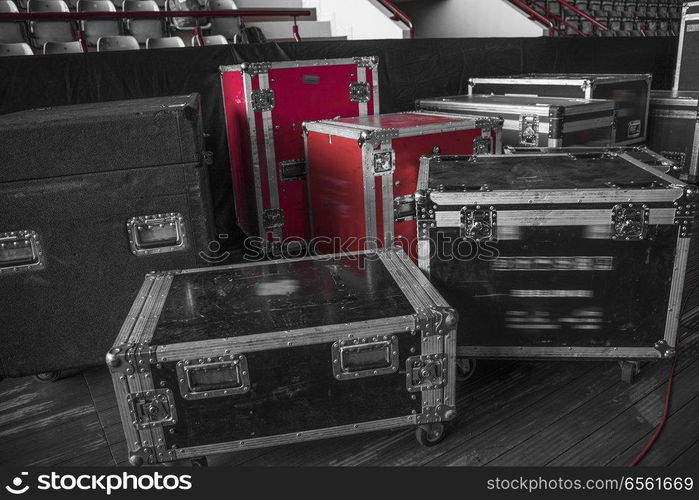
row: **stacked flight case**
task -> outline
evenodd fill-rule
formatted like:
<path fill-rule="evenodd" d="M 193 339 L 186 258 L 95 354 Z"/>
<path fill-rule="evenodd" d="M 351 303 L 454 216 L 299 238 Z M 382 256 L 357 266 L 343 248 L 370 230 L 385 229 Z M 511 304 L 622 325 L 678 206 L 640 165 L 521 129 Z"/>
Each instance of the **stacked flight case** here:
<path fill-rule="evenodd" d="M 39 374 L 45 379 L 54 377 L 62 370 L 98 365 L 128 312 L 145 273 L 155 270 L 205 266 L 210 244 L 214 239 L 199 95 L 186 95 L 44 108 L 3 115 L 0 126 L 0 286 L 3 296 L 0 311 L 0 378 Z"/>
<path fill-rule="evenodd" d="M 673 87 L 673 91 L 688 90 L 699 90 L 699 65 L 697 56 L 699 55 L 697 51 L 699 39 L 699 1 L 691 1 L 684 4 L 682 10 L 682 17 L 679 36 L 679 43 Z"/>
<path fill-rule="evenodd" d="M 249 236 L 259 237 L 268 245 L 302 243 L 310 237 L 306 180 L 306 169 L 302 125 L 304 121 L 329 119 L 341 116 L 369 116 L 379 112 L 378 57 L 357 57 L 340 59 L 248 63 L 220 68 L 237 221 L 240 228 Z"/>
<path fill-rule="evenodd" d="M 413 258 L 416 238 L 414 218 L 414 197 L 419 167 L 419 157 L 437 149 L 443 153 L 454 154 L 465 151 L 480 154 L 492 154 L 501 152 L 500 138 L 502 123 L 500 118 L 475 118 L 446 114 L 408 112 L 375 116 L 318 121 L 304 124 L 308 166 L 310 175 L 309 186 L 311 219 L 314 250 L 325 254 L 343 250 L 360 250 L 400 244 Z"/>
<path fill-rule="evenodd" d="M 554 97 L 483 95 L 479 94 L 417 100 L 416 105 L 418 110 L 444 112 L 476 117 L 503 117 L 502 146 L 554 147 L 584 145 L 593 146 L 609 146 L 615 143 L 615 103 L 610 100 L 591 100 Z"/>
<path fill-rule="evenodd" d="M 650 106 L 648 144 L 650 148 L 676 162 L 679 166 L 681 179 L 687 182 L 696 183 L 699 179 L 699 91 L 661 91 L 655 90 L 651 93 Z"/>
<path fill-rule="evenodd" d="M 461 317 L 457 353 L 466 358 L 593 358 L 627 360 L 670 357 L 674 353 L 697 190 L 623 152 L 609 152 L 603 155 L 582 153 L 517 154 L 498 157 L 438 156 L 422 158 L 417 196 L 418 230 L 418 265 Z M 630 379 L 636 367 L 633 363 L 623 363 L 624 377 Z"/>
<path fill-rule="evenodd" d="M 469 95 L 476 94 L 547 96 L 592 99 L 610 99 L 616 102 L 616 146 L 644 142 L 647 134 L 647 125 L 652 74 L 538 74 L 485 78 L 474 78 L 469 81 Z"/>
<path fill-rule="evenodd" d="M 194 459 L 211 454 L 264 447 L 405 426 L 417 426 L 417 440 L 426 446 L 438 443 L 445 435 L 444 423 L 455 417 L 455 354 L 457 317 L 416 266 L 401 250 L 387 250 L 156 273 L 148 275 L 112 349 L 107 355 L 131 462 L 136 465 Z"/>

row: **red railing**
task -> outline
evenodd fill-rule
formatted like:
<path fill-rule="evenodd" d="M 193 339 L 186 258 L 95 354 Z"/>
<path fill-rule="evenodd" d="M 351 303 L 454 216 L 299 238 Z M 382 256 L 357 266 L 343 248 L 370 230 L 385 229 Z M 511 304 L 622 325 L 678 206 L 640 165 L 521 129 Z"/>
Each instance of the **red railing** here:
<path fill-rule="evenodd" d="M 552 21 L 535 10 L 528 4 L 521 0 L 507 0 L 512 4 L 529 15 L 530 19 L 538 22 L 546 27 L 550 29 L 554 27 Z"/>
<path fill-rule="evenodd" d="M 608 31 L 608 27 L 596 19 L 586 12 L 565 0 L 506 0 L 527 14 L 533 20 L 542 24 L 548 28 L 551 35 L 568 36 L 566 28 L 572 30 L 574 34 L 581 36 L 591 36 L 591 34 L 586 34 L 577 27 L 566 20 L 563 16 L 563 10 L 567 9 L 574 14 L 588 21 L 602 31 Z M 556 1 L 561 7 L 561 16 L 555 13 L 548 7 Z"/>
<path fill-rule="evenodd" d="M 408 27 L 409 31 L 409 38 L 412 39 L 414 38 L 414 25 L 410 17 L 397 7 L 392 1 L 388 0 L 378 0 L 381 5 L 391 12 L 392 16 L 391 19 L 393 20 L 400 21 Z"/>
<path fill-rule="evenodd" d="M 251 17 L 255 18 L 286 17 L 293 19 L 292 36 L 297 41 L 301 41 L 297 20 L 298 17 L 308 17 L 312 16 L 312 11 L 307 9 L 237 9 L 233 10 L 214 10 L 183 11 L 113 12 L 38 12 L 0 13 L 0 20 L 33 21 L 43 20 L 66 21 L 73 21 L 117 19 L 147 19 L 188 18 L 233 17 Z M 198 25 L 192 29 L 202 46 L 203 42 Z M 82 43 L 84 52 L 86 47 L 81 28 L 78 28 L 78 40 Z"/>

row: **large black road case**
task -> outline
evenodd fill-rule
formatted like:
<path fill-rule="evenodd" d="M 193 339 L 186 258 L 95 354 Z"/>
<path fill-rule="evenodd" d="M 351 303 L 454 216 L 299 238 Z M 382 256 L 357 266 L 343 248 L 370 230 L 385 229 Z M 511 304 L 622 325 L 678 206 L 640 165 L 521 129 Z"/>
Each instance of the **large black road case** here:
<path fill-rule="evenodd" d="M 503 146 L 546 146 L 553 147 L 586 145 L 593 146 L 609 146 L 615 142 L 615 103 L 611 100 L 592 100 L 552 97 L 483 95 L 479 94 L 423 99 L 416 101 L 416 108 L 423 111 L 435 111 L 473 116 L 503 117 L 502 142 Z"/>
<path fill-rule="evenodd" d="M 677 163 L 680 168 L 680 179 L 693 183 L 698 181 L 699 147 L 699 91 L 683 91 L 679 92 L 665 91 L 655 91 L 651 92 L 649 123 L 648 146 Z"/>
<path fill-rule="evenodd" d="M 617 109 L 616 122 L 616 144 L 620 145 L 645 142 L 652 74 L 529 74 L 524 75 L 487 78 L 474 78 L 469 81 L 469 94 L 514 94 L 567 97 L 590 99 L 614 99 Z"/>
<path fill-rule="evenodd" d="M 699 1 L 691 1 L 684 4 L 682 10 L 682 17 L 679 36 L 679 43 L 674 81 L 673 90 L 699 90 Z"/>
<path fill-rule="evenodd" d="M 457 316 L 402 250 L 377 251 L 149 274 L 107 358 L 112 375 L 131 461 L 134 465 L 195 458 L 220 453 L 417 424 L 418 441 L 433 445 L 444 436 L 444 422 L 455 416 L 454 381 Z"/>
<path fill-rule="evenodd" d="M 206 265 L 197 252 L 206 251 L 213 235 L 201 125 L 199 96 L 195 95 L 109 102 L 31 110 L 0 116 L 0 286 L 2 293 L 0 312 L 0 376 L 20 376 L 100 364 L 133 301 L 144 274 L 153 270 Z"/>
<path fill-rule="evenodd" d="M 671 357 L 674 352 L 697 188 L 685 184 L 623 153 L 591 157 L 550 153 L 544 154 L 455 157 L 423 157 L 417 197 L 419 266 L 460 316 L 457 355 L 465 357 L 508 358 L 578 358 L 637 359 Z"/>

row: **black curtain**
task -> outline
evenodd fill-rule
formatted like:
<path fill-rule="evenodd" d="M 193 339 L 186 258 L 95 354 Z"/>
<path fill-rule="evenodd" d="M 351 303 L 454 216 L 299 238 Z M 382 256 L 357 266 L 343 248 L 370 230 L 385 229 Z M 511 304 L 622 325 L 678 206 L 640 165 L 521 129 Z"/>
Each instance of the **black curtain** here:
<path fill-rule="evenodd" d="M 535 72 L 572 73 L 653 73 L 655 89 L 671 88 L 677 48 L 677 37 L 632 38 L 535 38 L 513 39 L 437 39 L 319 42 L 247 45 L 141 51 L 0 58 L 0 114 L 41 107 L 199 92 L 202 97 L 205 127 L 209 135 L 208 146 L 215 155 L 210 174 L 217 232 L 236 235 L 226 241 L 238 243 L 240 234 L 234 227 L 234 214 L 218 67 L 248 61 L 269 61 L 330 58 L 375 55 L 380 57 L 381 112 L 410 111 L 416 98 L 465 93 L 468 78 Z M 22 168 L 14 165 L 0 165 L 0 168 Z"/>

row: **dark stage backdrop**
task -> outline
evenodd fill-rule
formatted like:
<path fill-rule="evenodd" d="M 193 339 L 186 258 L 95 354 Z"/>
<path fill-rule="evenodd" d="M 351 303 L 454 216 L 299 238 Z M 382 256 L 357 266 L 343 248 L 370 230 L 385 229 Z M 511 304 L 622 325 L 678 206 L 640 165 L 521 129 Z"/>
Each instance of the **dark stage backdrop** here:
<path fill-rule="evenodd" d="M 249 61 L 268 61 L 329 58 L 376 55 L 380 57 L 381 112 L 410 111 L 416 98 L 464 93 L 468 78 L 530 72 L 561 72 L 654 73 L 654 89 L 671 89 L 677 46 L 677 37 L 656 37 L 650 38 L 538 38 L 514 39 L 431 39 L 288 43 L 122 52 L 0 58 L 0 114 L 31 108 L 123 99 L 182 94 L 196 92 L 202 95 L 205 128 L 210 135 L 208 148 L 215 154 L 210 173 L 217 231 L 233 235 L 227 242 L 240 242 L 240 232 L 236 230 L 218 70 L 218 66 Z M 21 165 L 0 165 L 0 168 L 21 168 Z"/>

